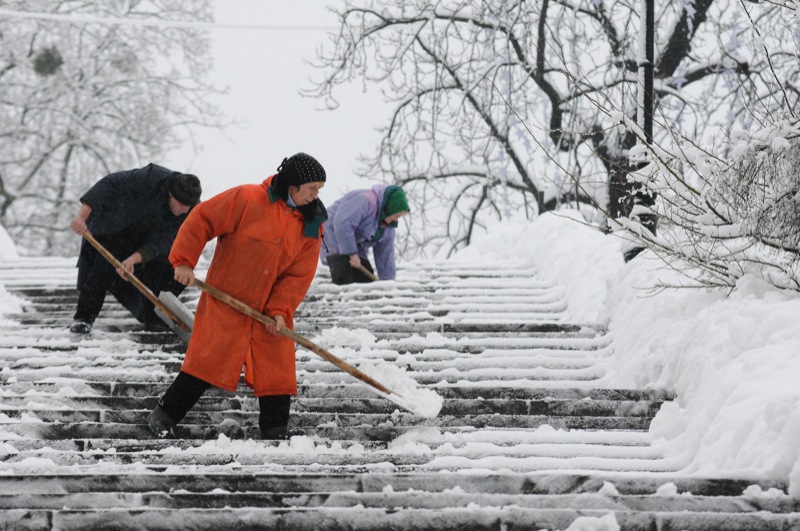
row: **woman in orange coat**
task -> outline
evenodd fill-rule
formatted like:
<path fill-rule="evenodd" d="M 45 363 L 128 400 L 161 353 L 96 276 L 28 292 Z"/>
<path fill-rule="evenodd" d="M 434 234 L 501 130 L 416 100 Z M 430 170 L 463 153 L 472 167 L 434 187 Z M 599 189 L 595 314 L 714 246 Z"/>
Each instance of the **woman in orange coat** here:
<path fill-rule="evenodd" d="M 278 334 L 283 327 L 293 328 L 293 314 L 305 296 L 315 274 L 321 246 L 322 224 L 327 218 L 325 208 L 317 197 L 326 180 L 325 170 L 312 156 L 300 152 L 283 161 L 276 174 L 259 185 L 242 185 L 223 192 L 194 208 L 183 224 L 174 242 L 169 258 L 175 269 L 175 280 L 190 287 L 194 282 L 193 270 L 206 243 L 215 237 L 219 239 L 206 278 L 206 282 L 273 318 L 277 324 L 265 326 L 203 292 L 199 300 L 192 334 L 181 371 L 148 418 L 150 429 L 159 437 L 175 437 L 174 428 L 208 388 L 213 386 L 235 392 L 243 367 L 246 382 L 259 400 L 261 438 L 286 438 L 291 396 L 297 394 L 294 342 Z"/>

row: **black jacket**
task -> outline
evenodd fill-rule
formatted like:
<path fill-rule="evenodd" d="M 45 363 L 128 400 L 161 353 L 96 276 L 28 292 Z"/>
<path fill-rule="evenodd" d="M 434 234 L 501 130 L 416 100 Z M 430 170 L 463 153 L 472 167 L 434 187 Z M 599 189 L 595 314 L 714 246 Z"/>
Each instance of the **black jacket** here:
<path fill-rule="evenodd" d="M 81 202 L 90 206 L 92 210 L 87 222 L 88 229 L 95 236 L 138 233 L 141 241 L 137 242 L 137 248 L 131 249 L 131 253 L 137 251 L 142 255 L 144 262 L 154 259 L 167 259 L 171 246 L 186 215 L 175 216 L 167 210 L 172 171 L 161 166 L 150 164 L 143 168 L 112 173 L 101 179 L 80 198 Z M 167 209 L 166 216 L 163 209 Z"/>

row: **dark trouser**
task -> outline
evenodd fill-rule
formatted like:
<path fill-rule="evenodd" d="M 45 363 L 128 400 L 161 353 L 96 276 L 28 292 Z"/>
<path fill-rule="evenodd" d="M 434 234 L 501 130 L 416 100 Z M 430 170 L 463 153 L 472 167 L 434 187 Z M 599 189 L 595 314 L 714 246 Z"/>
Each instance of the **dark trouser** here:
<path fill-rule="evenodd" d="M 211 387 L 211 384 L 189 374 L 181 371 L 159 401 L 159 404 L 165 412 L 171 418 L 177 423 L 179 423 L 207 390 Z"/>
<path fill-rule="evenodd" d="M 120 277 L 113 266 L 90 245 L 84 241 L 81 250 L 78 265 L 78 282 L 79 298 L 74 319 L 92 323 L 100 312 L 107 292 L 111 292 L 119 302 L 131 312 L 136 319 L 145 324 L 160 322 L 154 311 L 154 305 L 130 282 Z M 170 263 L 164 260 L 153 260 L 135 268 L 134 273 L 155 295 L 166 290 L 178 296 L 186 287 L 174 280 L 174 272 Z M 136 246 L 123 239 L 95 237 L 109 252 L 122 261 L 135 251 Z"/>
<path fill-rule="evenodd" d="M 180 371 L 176 378 L 159 401 L 159 405 L 176 423 L 180 422 L 211 385 L 205 381 Z M 259 396 L 259 426 L 262 432 L 270 428 L 287 426 L 290 412 L 290 395 Z"/>
<path fill-rule="evenodd" d="M 259 397 L 259 426 L 262 433 L 269 428 L 284 427 L 288 425 L 290 410 L 290 395 L 272 395 Z"/>
<path fill-rule="evenodd" d="M 359 270 L 351 266 L 349 261 L 351 257 L 341 254 L 333 254 L 326 257 L 330 271 L 333 284 L 341 285 L 355 283 L 366 283 L 373 281 Z M 369 261 L 363 258 L 360 258 L 362 266 L 374 274 L 374 271 Z"/>

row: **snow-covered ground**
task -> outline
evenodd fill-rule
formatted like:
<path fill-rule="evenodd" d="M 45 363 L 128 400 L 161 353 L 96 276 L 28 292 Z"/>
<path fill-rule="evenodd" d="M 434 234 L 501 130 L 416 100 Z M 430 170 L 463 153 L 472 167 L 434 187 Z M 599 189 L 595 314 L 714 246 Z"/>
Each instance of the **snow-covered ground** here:
<path fill-rule="evenodd" d="M 661 408 L 650 431 L 665 454 L 689 463 L 685 472 L 706 476 L 760 478 L 790 483 L 789 495 L 800 496 L 800 357 L 800 294 L 778 290 L 751 278 L 743 278 L 733 292 L 690 290 L 651 290 L 660 281 L 668 284 L 675 274 L 646 251 L 627 265 L 620 256 L 621 241 L 576 221 L 577 213 L 544 214 L 533 223 L 505 222 L 451 260 L 483 263 L 522 260 L 536 268 L 541 276 L 565 287 L 571 322 L 607 325 L 614 340 L 613 363 L 603 383 L 609 387 L 661 388 L 674 392 L 678 400 Z M 0 285 L 0 313 L 18 310 L 18 303 Z M 0 229 L 0 260 L 13 260 L 15 253 L 8 237 Z"/>
<path fill-rule="evenodd" d="M 800 293 L 778 290 L 753 277 L 742 277 L 734 291 L 684 289 L 653 291 L 658 283 L 677 285 L 680 279 L 648 251 L 625 265 L 620 250 L 622 242 L 574 221 L 580 217 L 575 213 L 544 214 L 533 223 L 504 223 L 455 259 L 481 260 L 530 259 L 542 276 L 566 287 L 572 322 L 607 323 L 614 340 L 614 362 L 605 382 L 611 387 L 662 388 L 676 393 L 676 403 L 663 406 L 650 429 L 669 455 L 684 455 L 691 461 L 686 472 L 718 477 L 759 477 L 790 483 L 789 495 L 800 498 Z"/>

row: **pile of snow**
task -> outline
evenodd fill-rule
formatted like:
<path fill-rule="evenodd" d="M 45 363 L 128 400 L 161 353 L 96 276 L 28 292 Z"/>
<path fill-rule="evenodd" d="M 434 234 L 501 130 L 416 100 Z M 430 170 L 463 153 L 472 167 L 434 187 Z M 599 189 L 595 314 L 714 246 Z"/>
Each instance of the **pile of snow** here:
<path fill-rule="evenodd" d="M 372 349 L 377 343 L 377 338 L 366 329 L 348 329 L 340 327 L 332 327 L 321 332 L 311 340 L 357 369 L 391 392 L 386 393 L 371 385 L 356 379 L 378 395 L 387 399 L 413 413 L 426 418 L 435 418 L 443 407 L 443 398 L 432 389 L 420 386 L 406 371 L 402 366 L 406 359 L 399 354 L 393 362 L 384 360 L 380 352 Z"/>
<path fill-rule="evenodd" d="M 584 225 L 578 213 L 549 213 L 528 224 L 504 224 L 460 254 L 456 259 L 500 260 L 507 258 L 528 260 L 542 276 L 566 287 L 570 314 L 577 322 L 607 324 L 614 339 L 614 356 L 605 384 L 609 387 L 665 389 L 676 394 L 676 402 L 663 405 L 650 430 L 667 455 L 685 456 L 688 473 L 726 477 L 753 477 L 790 483 L 789 494 L 800 498 L 800 327 L 800 294 L 771 287 L 754 277 L 743 277 L 731 293 L 720 290 L 682 289 L 653 290 L 659 284 L 678 285 L 678 276 L 647 250 L 626 265 L 621 257 L 621 240 Z"/>
<path fill-rule="evenodd" d="M 408 375 L 402 367 L 386 362 L 364 362 L 357 368 L 392 391 L 391 395 L 377 391 L 381 395 L 404 408 L 416 414 L 426 418 L 433 418 L 437 416 L 443 405 L 443 398 L 430 388 L 420 387 L 415 380 Z"/>

